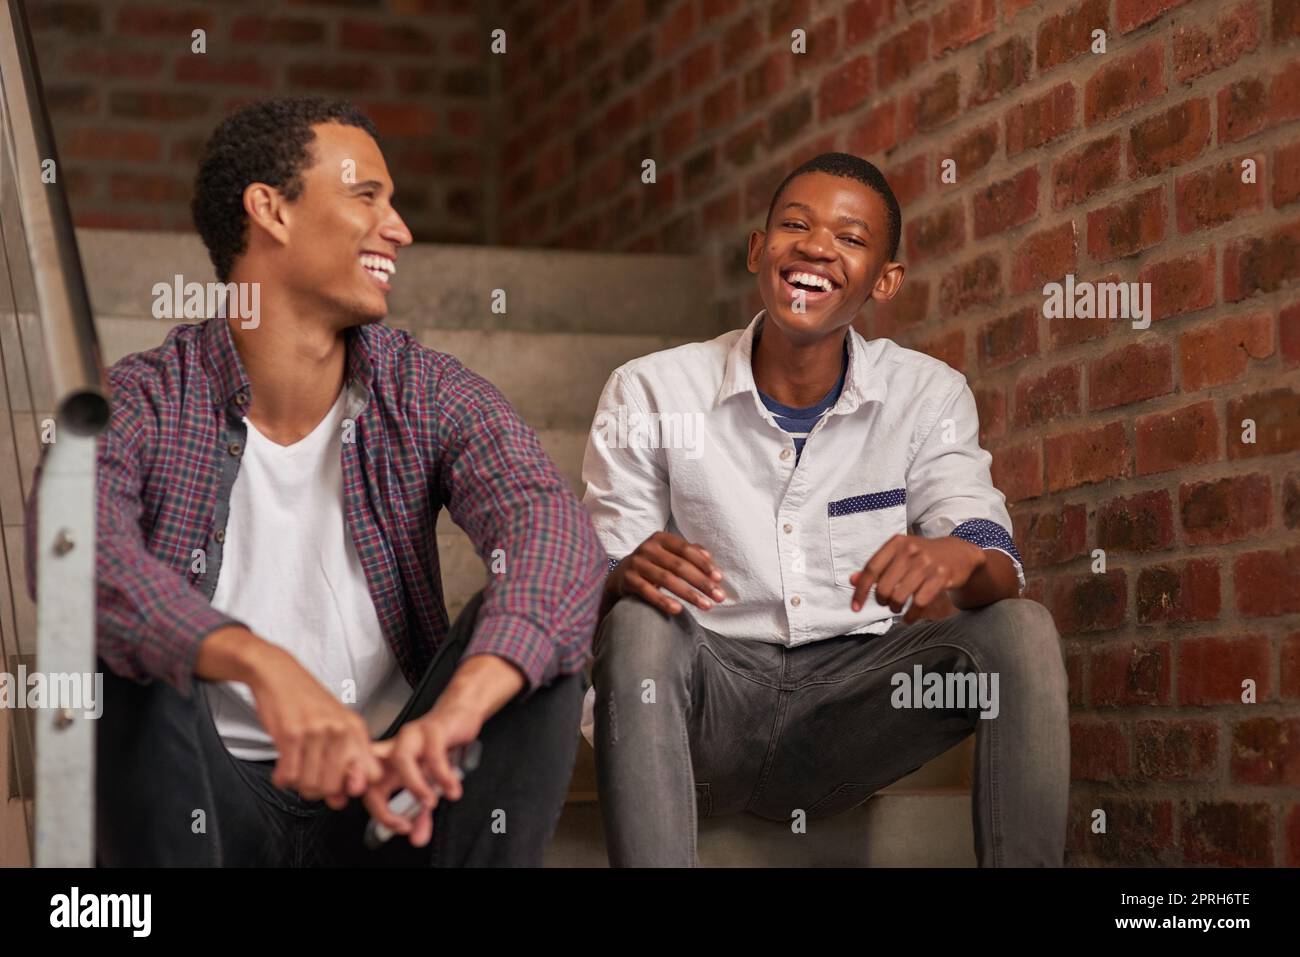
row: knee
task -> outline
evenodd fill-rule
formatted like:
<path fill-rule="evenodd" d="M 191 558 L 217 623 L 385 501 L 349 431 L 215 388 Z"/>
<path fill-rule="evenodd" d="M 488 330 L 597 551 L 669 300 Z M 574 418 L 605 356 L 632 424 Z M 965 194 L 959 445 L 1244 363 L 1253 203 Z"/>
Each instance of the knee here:
<path fill-rule="evenodd" d="M 1062 645 L 1054 620 L 1047 608 L 1035 600 L 1022 598 L 1007 598 L 984 607 L 977 612 L 982 626 L 972 631 L 982 659 L 980 665 L 985 670 L 1030 675 L 1053 682 L 1064 682 L 1065 666 Z"/>
<path fill-rule="evenodd" d="M 596 685 L 612 689 L 630 682 L 638 684 L 649 677 L 659 681 L 684 674 L 691 646 L 683 618 L 688 613 L 684 611 L 679 616 L 670 616 L 638 598 L 625 596 L 609 612 L 602 621 L 598 632 L 593 674 Z"/>

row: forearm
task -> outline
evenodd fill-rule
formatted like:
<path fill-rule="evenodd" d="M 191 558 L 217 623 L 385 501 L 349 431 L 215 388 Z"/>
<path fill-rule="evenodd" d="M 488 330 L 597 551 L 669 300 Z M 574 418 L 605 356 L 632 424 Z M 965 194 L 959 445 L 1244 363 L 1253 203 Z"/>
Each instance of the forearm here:
<path fill-rule="evenodd" d="M 527 678 L 519 668 L 505 659 L 491 654 L 476 654 L 465 657 L 460 663 L 447 687 L 439 698 L 439 705 L 463 707 L 486 721 L 527 686 Z"/>
<path fill-rule="evenodd" d="M 979 608 L 1007 598 L 1017 597 L 1019 593 L 1019 582 L 1013 561 L 1007 554 L 996 549 L 986 549 L 972 543 L 957 539 L 953 539 L 962 543 L 978 564 L 963 587 L 949 589 L 949 596 L 955 607 L 964 610 Z"/>

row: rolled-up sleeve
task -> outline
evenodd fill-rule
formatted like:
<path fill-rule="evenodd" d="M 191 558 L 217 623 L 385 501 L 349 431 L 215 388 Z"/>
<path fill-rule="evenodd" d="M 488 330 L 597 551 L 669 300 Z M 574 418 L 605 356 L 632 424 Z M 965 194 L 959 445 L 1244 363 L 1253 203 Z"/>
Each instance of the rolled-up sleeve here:
<path fill-rule="evenodd" d="M 984 548 L 1002 551 L 1013 560 L 1018 580 L 1018 595 L 1026 586 L 1020 555 L 1012 536 L 1012 525 L 1003 494 L 991 482 L 991 454 L 980 446 L 978 412 L 973 394 L 964 376 L 937 405 L 935 414 L 924 419 L 926 431 L 906 474 L 908 523 L 924 537 L 956 536 Z"/>
<path fill-rule="evenodd" d="M 585 450 L 582 473 L 585 488 L 582 503 L 590 517 L 607 555 L 607 566 L 610 570 L 654 533 L 666 529 L 670 516 L 670 493 L 666 467 L 659 457 L 661 450 L 628 439 L 630 422 L 648 416 L 643 399 L 617 370 L 603 388 Z"/>
<path fill-rule="evenodd" d="M 216 629 L 244 623 L 214 608 L 201 592 L 148 551 L 141 527 L 141 450 L 149 437 L 148 403 L 132 389 L 129 381 L 114 389 L 112 413 L 106 429 L 98 436 L 96 463 L 96 652 L 115 673 L 142 683 L 161 678 L 188 698 L 192 692 L 194 670 L 202 640 Z M 37 598 L 37 523 L 39 487 L 45 459 L 44 455 L 34 474 L 26 515 L 28 593 Z"/>
<path fill-rule="evenodd" d="M 511 662 L 525 674 L 527 695 L 560 675 L 576 673 L 586 664 L 604 578 L 605 559 L 598 539 L 576 496 L 544 451 L 537 437 L 492 384 L 456 362 L 442 376 L 433 397 L 439 425 L 441 494 L 453 520 L 466 532 L 490 571 L 483 601 L 465 656 L 490 653 Z"/>

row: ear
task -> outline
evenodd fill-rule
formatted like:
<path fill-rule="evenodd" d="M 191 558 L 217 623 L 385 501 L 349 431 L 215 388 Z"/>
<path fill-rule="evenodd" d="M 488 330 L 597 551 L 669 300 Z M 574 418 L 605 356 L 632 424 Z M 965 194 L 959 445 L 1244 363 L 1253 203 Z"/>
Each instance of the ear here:
<path fill-rule="evenodd" d="M 289 222 L 290 214 L 289 205 L 279 190 L 264 183 L 251 183 L 245 189 L 243 195 L 243 206 L 249 220 L 250 228 L 260 229 L 274 241 L 281 245 L 287 245 L 289 238 Z"/>
<path fill-rule="evenodd" d="M 872 290 L 870 298 L 879 301 L 887 301 L 893 298 L 900 289 L 904 279 L 905 267 L 901 262 L 886 262 Z"/>
<path fill-rule="evenodd" d="M 747 266 L 749 273 L 757 274 L 763 251 L 766 235 L 764 230 L 753 230 L 750 234 L 748 243 Z"/>

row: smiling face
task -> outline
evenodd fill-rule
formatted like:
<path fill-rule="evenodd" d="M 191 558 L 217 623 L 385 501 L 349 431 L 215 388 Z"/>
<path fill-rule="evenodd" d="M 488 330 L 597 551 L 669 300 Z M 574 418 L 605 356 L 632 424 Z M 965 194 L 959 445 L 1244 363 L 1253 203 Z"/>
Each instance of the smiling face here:
<path fill-rule="evenodd" d="M 755 230 L 749 240 L 748 269 L 758 277 L 759 290 L 768 316 L 792 343 L 814 342 L 851 324 L 866 299 L 889 300 L 902 284 L 904 266 L 889 260 L 887 207 L 881 195 L 858 180 L 812 171 L 790 181 L 778 199 L 766 231 Z"/>
<path fill-rule="evenodd" d="M 306 309 L 319 310 L 337 318 L 340 327 L 382 320 L 388 313 L 387 297 L 396 270 L 398 250 L 412 242 L 411 234 L 393 206 L 393 184 L 380 149 L 372 137 L 361 128 L 335 123 L 322 123 L 313 127 L 316 137 L 311 147 L 312 163 L 301 171 L 303 187 L 297 199 L 280 207 L 272 273 L 286 288 L 291 300 Z"/>

